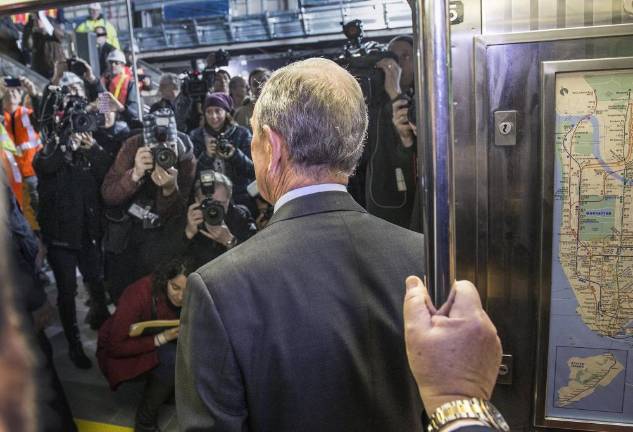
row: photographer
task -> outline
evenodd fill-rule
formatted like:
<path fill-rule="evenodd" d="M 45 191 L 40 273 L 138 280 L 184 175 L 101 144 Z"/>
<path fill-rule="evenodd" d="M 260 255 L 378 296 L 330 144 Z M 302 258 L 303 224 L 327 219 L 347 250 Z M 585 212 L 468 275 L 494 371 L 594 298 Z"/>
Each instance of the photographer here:
<path fill-rule="evenodd" d="M 56 62 L 66 59 L 62 44 L 64 40 L 64 30 L 52 17 L 48 17 L 44 11 L 38 11 L 37 13 L 29 15 L 29 19 L 24 29 L 22 46 L 23 50 L 28 50 L 31 54 L 31 67 L 33 70 L 46 78 L 50 78 L 53 75 Z"/>
<path fill-rule="evenodd" d="M 99 126 L 97 130 L 93 132 L 93 136 L 97 142 L 108 154 L 111 161 L 114 161 L 123 143 L 130 135 L 130 129 L 127 123 L 118 119 L 118 113 L 114 111 L 104 114 L 105 120 L 104 126 Z"/>
<path fill-rule="evenodd" d="M 191 138 L 194 144 L 194 152 L 198 160 L 199 171 L 210 169 L 226 175 L 233 182 L 233 193 L 234 201 L 238 204 L 245 205 L 253 215 L 256 211 L 253 199 L 248 195 L 247 186 L 254 178 L 254 171 L 250 148 L 251 134 L 247 129 L 236 124 L 231 117 L 232 102 L 229 96 L 222 93 L 213 93 L 206 97 L 203 108 L 205 120 L 204 126 L 191 131 Z"/>
<path fill-rule="evenodd" d="M 248 84 L 244 78 L 238 75 L 230 79 L 229 86 L 229 94 L 233 101 L 233 108 L 237 109 L 242 106 L 248 104 L 250 100 L 249 97 L 250 97 Z"/>
<path fill-rule="evenodd" d="M 194 268 L 200 267 L 228 250 L 245 241 L 256 233 L 257 229 L 249 211 L 246 207 L 234 204 L 232 200 L 232 184 L 228 177 L 210 170 L 201 171 L 195 184 L 194 202 L 189 206 L 186 218 L 186 223 L 183 237 L 181 230 L 179 237 L 182 249 L 175 249 L 174 255 L 182 254 L 190 258 Z M 178 239 L 172 243 L 178 245 Z M 185 224 L 180 222 L 181 227 Z"/>
<path fill-rule="evenodd" d="M 392 103 L 398 100 L 405 94 L 411 94 L 413 86 L 413 39 L 408 36 L 398 36 L 390 42 L 388 48 L 398 59 L 386 58 L 380 61 L 376 66 L 385 72 L 385 93 L 378 103 L 379 110 L 370 119 L 366 152 L 367 165 L 365 182 L 366 192 L 366 207 L 371 214 L 406 228 L 410 228 L 416 188 L 416 150 L 412 140 L 402 140 L 399 132 L 402 128 L 393 123 Z"/>
<path fill-rule="evenodd" d="M 81 343 L 77 323 L 75 300 L 77 290 L 76 269 L 80 270 L 91 299 L 89 315 L 90 326 L 96 330 L 109 315 L 106 305 L 102 276 L 101 261 L 102 216 L 99 190 L 109 163 L 108 154 L 95 142 L 91 132 L 80 129 L 79 125 L 86 123 L 87 100 L 80 96 L 66 94 L 63 105 L 63 118 L 55 127 L 59 133 L 48 136 L 44 148 L 35 156 L 34 167 L 39 179 L 40 204 L 38 218 L 43 238 L 48 250 L 48 260 L 55 276 L 58 292 L 57 300 L 61 321 L 69 346 L 69 355 L 76 367 L 86 369 L 91 367 L 91 361 L 85 354 Z"/>
<path fill-rule="evenodd" d="M 131 137 L 123 143 L 114 163 L 109 169 L 101 189 L 104 202 L 108 207 L 106 214 L 108 221 L 105 240 L 106 260 L 106 274 L 112 299 L 116 301 L 125 287 L 131 282 L 148 273 L 169 253 L 169 246 L 164 239 L 168 233 L 167 222 L 173 217 L 186 213 L 186 205 L 194 179 L 196 167 L 192 144 L 186 135 L 177 132 L 174 114 L 170 109 L 161 109 L 144 117 L 145 125 L 143 133 Z"/>
<path fill-rule="evenodd" d="M 248 82 L 252 96 L 247 103 L 236 109 L 234 118 L 237 123 L 252 132 L 250 121 L 253 114 L 254 107 L 264 85 L 270 77 L 271 71 L 264 68 L 256 68 L 250 72 Z"/>
<path fill-rule="evenodd" d="M 220 69 L 216 71 L 214 81 L 213 88 L 213 92 L 219 92 L 224 94 L 229 95 L 229 85 L 231 78 L 230 74 L 226 70 Z"/>
<path fill-rule="evenodd" d="M 194 114 L 194 101 L 182 92 L 182 83 L 180 79 L 176 74 L 170 73 L 165 73 L 160 77 L 158 92 L 161 99 L 151 106 L 150 113 L 162 108 L 169 108 L 175 113 L 177 126 L 179 131 L 186 133 L 194 129 L 199 126 L 199 116 Z"/>
<path fill-rule="evenodd" d="M 174 394 L 175 363 L 176 345 L 179 327 L 171 327 L 156 334 L 144 334 L 134 337 L 129 336 L 130 326 L 139 322 L 154 320 L 175 320 L 179 318 L 188 275 L 193 267 L 181 259 L 175 259 L 158 268 L 155 273 L 138 280 L 125 289 L 115 313 L 102 327 L 99 332 L 97 355 L 100 368 L 107 379 L 112 390 L 116 390 L 120 384 L 141 377 L 145 378 L 145 385 L 141 400 L 136 412 L 135 432 L 153 432 L 158 430 L 157 425 L 159 409 Z"/>
<path fill-rule="evenodd" d="M 71 93 L 76 94 L 80 94 L 88 99 L 89 102 L 93 101 L 98 98 L 98 94 L 105 91 L 105 89 L 99 80 L 95 75 L 90 65 L 81 58 L 58 61 L 55 65 L 54 73 L 52 78 L 50 84 L 54 86 L 66 86 Z M 42 109 L 44 117 L 49 117 L 52 113 L 47 108 L 49 89 L 48 85 L 44 91 L 42 98 L 44 105 Z M 68 69 L 70 65 L 72 70 Z"/>

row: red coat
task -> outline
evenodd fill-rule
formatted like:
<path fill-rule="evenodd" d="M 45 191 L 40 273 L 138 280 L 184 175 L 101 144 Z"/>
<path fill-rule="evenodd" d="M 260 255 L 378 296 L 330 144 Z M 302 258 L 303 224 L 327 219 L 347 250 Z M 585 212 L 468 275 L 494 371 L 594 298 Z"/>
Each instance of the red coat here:
<path fill-rule="evenodd" d="M 152 288 L 152 276 L 150 275 L 139 280 L 127 287 L 120 298 L 115 313 L 99 328 L 97 351 L 98 364 L 114 391 L 121 382 L 132 379 L 156 367 L 159 362 L 157 351 L 154 342 L 154 336 L 128 337 L 130 325 L 138 322 L 151 320 Z M 179 319 L 173 308 L 168 306 L 168 300 L 164 294 L 157 296 L 156 319 L 167 320 Z"/>

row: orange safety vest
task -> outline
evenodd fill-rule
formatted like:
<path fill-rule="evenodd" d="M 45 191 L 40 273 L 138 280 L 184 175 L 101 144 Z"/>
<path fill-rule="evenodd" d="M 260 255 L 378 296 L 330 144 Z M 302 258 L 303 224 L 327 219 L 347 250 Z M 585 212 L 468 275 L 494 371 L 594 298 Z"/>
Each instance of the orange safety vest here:
<path fill-rule="evenodd" d="M 17 151 L 15 158 L 23 177 L 30 177 L 35 175 L 33 167 L 33 160 L 36 154 L 42 147 L 39 135 L 34 129 L 31 123 L 30 118 L 32 110 L 22 106 L 19 106 L 16 111 L 12 114 L 6 111 L 4 113 L 4 124 L 8 135 L 15 144 Z"/>
<path fill-rule="evenodd" d="M 23 185 L 21 173 L 12 150 L 13 144 L 8 136 L 0 125 L 0 159 L 10 185 L 21 208 L 23 208 Z"/>
<path fill-rule="evenodd" d="M 110 81 L 108 87 L 108 91 L 114 95 L 118 99 L 121 104 L 126 105 L 127 101 L 129 84 L 132 78 L 131 70 L 126 66 L 121 74 L 114 76 Z"/>

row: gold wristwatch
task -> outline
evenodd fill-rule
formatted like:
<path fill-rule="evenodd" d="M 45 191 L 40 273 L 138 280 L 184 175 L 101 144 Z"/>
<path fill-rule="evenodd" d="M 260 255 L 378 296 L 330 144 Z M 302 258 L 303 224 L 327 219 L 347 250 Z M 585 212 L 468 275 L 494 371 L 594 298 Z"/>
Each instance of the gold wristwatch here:
<path fill-rule="evenodd" d="M 427 432 L 437 432 L 451 423 L 460 420 L 475 420 L 483 422 L 487 426 L 499 431 L 508 432 L 510 429 L 506 421 L 497 409 L 488 401 L 482 399 L 475 398 L 452 401 L 444 404 L 437 408 L 431 417 Z"/>

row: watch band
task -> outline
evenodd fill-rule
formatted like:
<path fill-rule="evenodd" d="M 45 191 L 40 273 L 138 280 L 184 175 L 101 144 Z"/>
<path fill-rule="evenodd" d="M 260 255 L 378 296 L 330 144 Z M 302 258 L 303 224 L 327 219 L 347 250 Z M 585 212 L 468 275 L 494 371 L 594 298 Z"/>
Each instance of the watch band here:
<path fill-rule="evenodd" d="M 488 401 L 476 398 L 471 399 L 457 400 L 446 403 L 437 408 L 431 417 L 428 427 L 428 432 L 438 432 L 451 423 L 460 420 L 469 419 L 481 421 L 490 427 L 499 431 L 507 432 L 510 430 L 506 421 L 496 408 Z"/>

